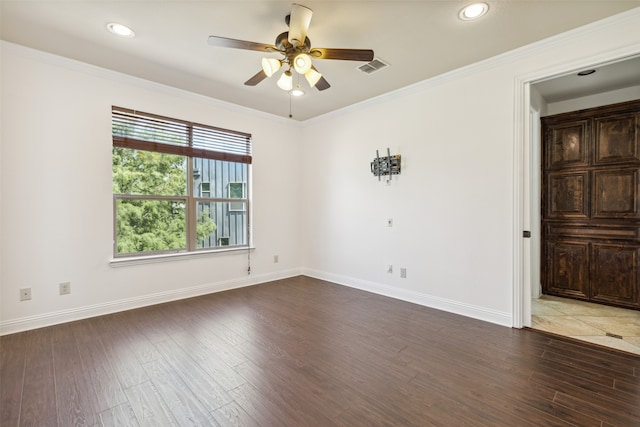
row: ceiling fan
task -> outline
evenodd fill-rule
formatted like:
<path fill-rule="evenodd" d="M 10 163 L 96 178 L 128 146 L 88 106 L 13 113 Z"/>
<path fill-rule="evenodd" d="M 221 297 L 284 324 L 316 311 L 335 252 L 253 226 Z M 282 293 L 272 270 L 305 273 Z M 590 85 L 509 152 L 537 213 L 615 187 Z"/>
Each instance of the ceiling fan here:
<path fill-rule="evenodd" d="M 250 86 L 254 86 L 277 72 L 283 66 L 287 67 L 276 84 L 285 91 L 291 91 L 293 87 L 293 78 L 292 71 L 304 76 L 311 87 L 315 87 L 322 92 L 331 86 L 318 70 L 312 65 L 312 58 L 333 60 L 370 61 L 374 58 L 374 50 L 366 49 L 317 48 L 312 48 L 307 33 L 313 12 L 310 8 L 294 3 L 293 2 L 290 14 L 285 17 L 285 21 L 290 30 L 277 35 L 274 46 L 272 45 L 209 35 L 208 44 L 214 46 L 282 54 L 283 58 L 279 59 L 266 57 L 262 59 L 262 69 L 243 84 Z"/>

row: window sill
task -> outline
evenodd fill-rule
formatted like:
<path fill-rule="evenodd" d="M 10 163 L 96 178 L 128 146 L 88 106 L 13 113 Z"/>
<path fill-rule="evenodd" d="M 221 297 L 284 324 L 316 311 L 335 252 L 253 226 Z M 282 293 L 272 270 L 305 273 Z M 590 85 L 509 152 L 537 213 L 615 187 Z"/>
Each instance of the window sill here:
<path fill-rule="evenodd" d="M 238 252 L 254 251 L 255 247 L 235 247 L 233 248 L 209 250 L 173 253 L 156 255 L 113 258 L 109 260 L 110 266 L 114 268 L 137 265 L 176 261 L 188 259 L 192 259 L 201 258 L 218 255 L 226 255 Z"/>

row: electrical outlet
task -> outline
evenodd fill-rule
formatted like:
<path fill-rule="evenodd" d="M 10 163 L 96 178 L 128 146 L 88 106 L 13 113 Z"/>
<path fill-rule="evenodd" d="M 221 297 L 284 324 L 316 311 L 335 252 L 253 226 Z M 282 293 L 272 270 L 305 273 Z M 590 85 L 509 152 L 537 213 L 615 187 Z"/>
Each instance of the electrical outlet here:
<path fill-rule="evenodd" d="M 279 262 L 279 257 L 278 255 L 274 255 L 274 261 L 272 262 L 277 263 Z"/>
<path fill-rule="evenodd" d="M 392 265 L 388 265 L 387 268 L 387 273 L 391 273 L 389 274 L 393 273 L 393 267 Z"/>
<path fill-rule="evenodd" d="M 24 301 L 31 300 L 31 288 L 21 288 L 20 291 L 20 301 Z"/>
<path fill-rule="evenodd" d="M 387 223 L 388 227 L 393 227 L 393 220 L 392 218 L 388 218 Z"/>
<path fill-rule="evenodd" d="M 400 276 L 401 278 L 405 278 L 407 277 L 406 274 L 406 268 L 401 268 L 400 271 Z"/>
<path fill-rule="evenodd" d="M 69 282 L 64 282 L 59 284 L 59 294 L 61 295 L 65 295 L 70 294 L 71 290 L 70 287 L 71 283 Z"/>

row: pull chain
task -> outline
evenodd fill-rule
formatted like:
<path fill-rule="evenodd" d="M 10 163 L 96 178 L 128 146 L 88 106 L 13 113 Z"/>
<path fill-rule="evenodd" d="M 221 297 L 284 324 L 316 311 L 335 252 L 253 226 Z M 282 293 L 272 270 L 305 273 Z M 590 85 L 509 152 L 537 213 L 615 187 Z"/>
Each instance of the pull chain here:
<path fill-rule="evenodd" d="M 289 93 L 289 118 L 292 118 L 292 95 L 293 94 Z"/>

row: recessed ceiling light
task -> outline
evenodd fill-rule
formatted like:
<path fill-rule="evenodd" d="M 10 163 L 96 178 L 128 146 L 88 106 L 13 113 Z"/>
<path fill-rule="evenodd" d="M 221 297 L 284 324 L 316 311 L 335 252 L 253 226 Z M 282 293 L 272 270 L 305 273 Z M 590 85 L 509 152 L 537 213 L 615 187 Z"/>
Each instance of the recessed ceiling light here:
<path fill-rule="evenodd" d="M 477 19 L 486 14 L 490 6 L 486 3 L 474 3 L 467 6 L 460 10 L 458 17 L 462 20 L 468 21 Z"/>
<path fill-rule="evenodd" d="M 289 92 L 292 96 L 297 97 L 302 96 L 306 93 L 302 90 L 303 89 L 297 88 L 295 89 L 294 89 Z"/>
<path fill-rule="evenodd" d="M 597 71 L 594 69 L 588 69 L 590 70 L 585 70 L 578 73 L 576 74 L 579 76 L 586 76 L 594 73 Z"/>
<path fill-rule="evenodd" d="M 107 29 L 112 33 L 118 36 L 127 38 L 131 38 L 135 36 L 135 35 L 134 31 L 130 28 L 124 25 L 117 23 L 110 23 L 108 24 L 107 25 Z"/>

